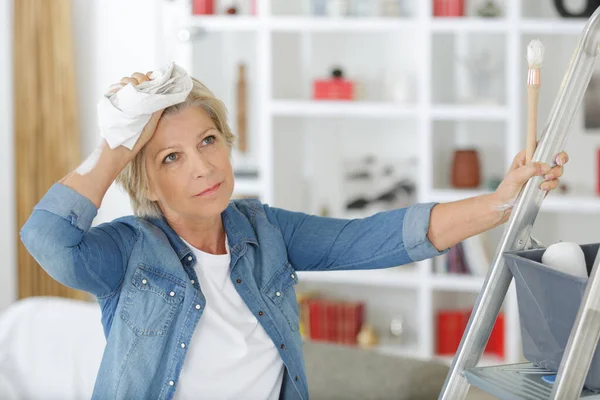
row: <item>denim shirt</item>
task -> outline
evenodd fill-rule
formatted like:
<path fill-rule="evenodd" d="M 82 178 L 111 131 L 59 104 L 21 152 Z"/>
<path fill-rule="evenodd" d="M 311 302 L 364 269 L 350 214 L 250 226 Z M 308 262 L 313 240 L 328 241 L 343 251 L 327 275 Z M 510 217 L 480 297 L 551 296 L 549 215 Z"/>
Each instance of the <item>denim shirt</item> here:
<path fill-rule="evenodd" d="M 194 268 L 195 256 L 164 219 L 144 219 L 128 216 L 91 228 L 97 209 L 88 199 L 62 184 L 54 184 L 37 205 L 21 231 L 21 240 L 32 255 L 48 274 L 64 285 L 94 294 L 101 308 L 103 328 L 107 341 L 93 392 L 93 399 L 172 399 L 193 333 L 203 313 L 205 302 Z M 367 218 L 348 220 L 318 217 L 271 207 L 253 199 L 232 200 L 222 215 L 231 255 L 230 278 L 240 295 L 274 343 L 286 365 L 280 399 L 309 399 L 299 327 L 299 316 L 294 287 L 298 282 L 296 271 L 356 270 L 394 267 L 441 254 L 426 237 L 433 203 L 416 205 L 401 209 L 379 213 Z"/>

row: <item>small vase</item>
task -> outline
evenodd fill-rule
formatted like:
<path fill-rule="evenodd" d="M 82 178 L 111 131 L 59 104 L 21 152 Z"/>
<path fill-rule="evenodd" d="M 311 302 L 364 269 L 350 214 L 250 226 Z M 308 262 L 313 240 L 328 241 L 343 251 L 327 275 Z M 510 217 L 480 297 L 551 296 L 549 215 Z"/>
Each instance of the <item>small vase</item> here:
<path fill-rule="evenodd" d="M 582 10 L 574 12 L 569 11 L 564 3 L 565 3 L 565 0 L 554 0 L 555 6 L 558 12 L 562 17 L 569 18 L 590 18 L 597 8 L 600 7 L 600 0 L 588 0 Z"/>
<path fill-rule="evenodd" d="M 458 188 L 477 188 L 480 184 L 480 166 L 478 152 L 474 149 L 461 149 L 454 152 L 452 164 L 452 171 L 451 182 L 453 187 Z"/>

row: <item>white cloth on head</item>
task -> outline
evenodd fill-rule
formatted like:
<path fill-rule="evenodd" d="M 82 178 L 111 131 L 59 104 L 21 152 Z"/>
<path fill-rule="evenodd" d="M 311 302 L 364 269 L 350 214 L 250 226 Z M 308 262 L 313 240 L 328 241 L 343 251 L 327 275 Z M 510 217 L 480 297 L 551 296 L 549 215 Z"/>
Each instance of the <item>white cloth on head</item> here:
<path fill-rule="evenodd" d="M 175 63 L 170 63 L 167 67 L 153 72 L 150 76 L 151 80 L 142 83 L 136 86 L 128 84 L 115 93 L 111 93 L 104 95 L 98 105 L 98 122 L 102 136 L 113 150 L 121 144 L 131 150 L 140 136 L 144 127 L 154 112 L 185 101 L 192 88 L 192 79 L 186 71 Z"/>

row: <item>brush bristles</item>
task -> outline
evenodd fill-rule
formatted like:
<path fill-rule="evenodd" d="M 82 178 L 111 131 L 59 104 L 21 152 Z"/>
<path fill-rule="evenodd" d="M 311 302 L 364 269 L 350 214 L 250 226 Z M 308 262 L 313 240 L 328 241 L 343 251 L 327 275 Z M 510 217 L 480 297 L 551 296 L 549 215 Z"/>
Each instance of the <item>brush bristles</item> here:
<path fill-rule="evenodd" d="M 531 69 L 539 69 L 542 65 L 544 54 L 544 47 L 539 39 L 533 39 L 529 44 L 527 50 L 527 57 L 530 70 Z"/>

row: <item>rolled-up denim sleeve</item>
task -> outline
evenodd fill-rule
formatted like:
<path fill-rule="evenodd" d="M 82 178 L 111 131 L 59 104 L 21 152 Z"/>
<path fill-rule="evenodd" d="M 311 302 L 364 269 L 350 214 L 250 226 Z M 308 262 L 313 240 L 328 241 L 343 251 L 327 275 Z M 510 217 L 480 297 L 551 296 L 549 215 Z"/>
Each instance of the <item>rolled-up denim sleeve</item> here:
<path fill-rule="evenodd" d="M 97 214 L 97 209 L 93 203 L 88 199 L 72 189 L 62 184 L 54 184 L 46 194 L 34 208 L 34 211 L 46 211 L 62 218 L 70 222 L 75 227 L 82 231 L 88 231 L 91 226 L 93 220 Z"/>
<path fill-rule="evenodd" d="M 427 238 L 431 209 L 435 204 L 419 204 L 404 208 L 377 213 L 366 218 L 356 219 L 342 219 L 322 217 L 265 206 L 267 216 L 280 230 L 286 245 L 289 259 L 297 270 L 350 270 L 387 268 L 406 264 L 442 254 L 446 251 L 438 251 Z"/>
<path fill-rule="evenodd" d="M 104 297 L 114 292 L 121 281 L 137 234 L 135 229 L 127 224 L 115 221 L 90 228 L 93 220 L 97 213 L 97 209 L 91 201 L 72 189 L 62 184 L 54 184 L 35 207 L 31 215 L 20 231 L 21 240 L 27 250 L 48 274 L 63 285 L 89 292 L 99 297 Z"/>
<path fill-rule="evenodd" d="M 419 261 L 441 255 L 448 251 L 448 248 L 441 251 L 434 247 L 428 238 L 427 233 L 429 229 L 431 210 L 437 203 L 420 203 L 407 208 L 402 225 L 402 232 L 404 244 L 409 257 L 414 261 Z"/>

